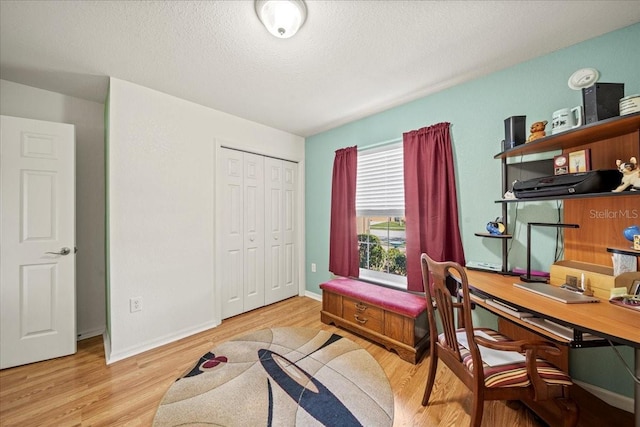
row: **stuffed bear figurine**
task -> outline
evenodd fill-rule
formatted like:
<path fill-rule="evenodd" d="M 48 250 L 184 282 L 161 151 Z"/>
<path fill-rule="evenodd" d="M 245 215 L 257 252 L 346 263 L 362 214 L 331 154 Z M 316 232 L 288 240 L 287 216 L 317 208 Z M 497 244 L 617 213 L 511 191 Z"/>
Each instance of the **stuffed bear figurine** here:
<path fill-rule="evenodd" d="M 534 141 L 535 140 L 546 136 L 546 134 L 545 129 L 548 122 L 546 121 L 539 121 L 534 123 L 533 123 L 530 128 L 530 135 L 527 141 L 528 142 Z"/>
<path fill-rule="evenodd" d="M 638 166 L 637 161 L 635 157 L 631 157 L 629 162 L 623 162 L 617 159 L 616 164 L 618 168 L 623 175 L 621 184 L 616 188 L 611 191 L 616 192 L 621 192 L 625 190 L 629 187 L 632 187 L 630 191 L 635 191 L 640 190 L 640 169 Z"/>

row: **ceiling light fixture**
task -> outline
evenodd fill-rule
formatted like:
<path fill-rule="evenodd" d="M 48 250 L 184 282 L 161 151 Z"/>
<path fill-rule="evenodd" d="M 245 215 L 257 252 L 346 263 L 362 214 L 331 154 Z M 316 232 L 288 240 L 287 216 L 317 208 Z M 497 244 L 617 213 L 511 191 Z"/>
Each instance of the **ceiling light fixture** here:
<path fill-rule="evenodd" d="M 255 10 L 260 20 L 271 34 L 279 38 L 288 38 L 293 36 L 305 22 L 307 12 L 305 4 L 302 0 L 255 0 Z"/>

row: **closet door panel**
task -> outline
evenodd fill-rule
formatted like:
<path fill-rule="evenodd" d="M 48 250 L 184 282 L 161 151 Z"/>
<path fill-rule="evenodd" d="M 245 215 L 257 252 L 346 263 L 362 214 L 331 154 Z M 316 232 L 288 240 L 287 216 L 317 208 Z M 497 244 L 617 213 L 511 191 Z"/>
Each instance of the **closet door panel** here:
<path fill-rule="evenodd" d="M 239 313 L 238 310 L 242 310 L 242 294 L 243 272 L 243 259 L 242 252 L 238 250 L 230 250 L 225 253 L 225 273 L 225 283 L 228 284 L 227 288 L 226 301 L 230 308 L 235 307 L 229 311 L 229 316 L 234 315 Z"/>
<path fill-rule="evenodd" d="M 259 286 L 259 282 L 264 282 L 263 276 L 258 274 L 259 266 L 262 262 L 264 258 L 256 248 L 247 248 L 245 251 L 244 261 L 244 292 L 243 290 L 244 298 L 243 305 L 244 311 L 248 311 L 260 307 L 264 305 L 264 285 Z"/>
<path fill-rule="evenodd" d="M 267 212 L 269 216 L 269 231 L 271 239 L 278 243 L 279 237 L 282 231 L 281 222 L 282 222 L 281 215 L 281 189 L 277 188 L 272 188 L 269 195 L 270 206 Z"/>
<path fill-rule="evenodd" d="M 295 217 L 296 213 L 295 204 L 295 192 L 297 167 L 295 163 L 272 159 L 265 159 L 267 193 L 271 195 L 267 199 L 265 211 L 267 216 L 268 229 L 266 246 L 271 250 L 266 259 L 265 269 L 270 270 L 267 275 L 268 282 L 265 287 L 266 292 L 265 299 L 266 303 L 276 302 L 298 294 Z"/>
<path fill-rule="evenodd" d="M 221 248 L 221 257 L 219 265 L 220 271 L 218 276 L 221 280 L 222 314 L 223 319 L 242 313 L 243 309 L 243 282 L 244 278 L 243 267 L 244 263 L 243 256 L 243 181 L 243 162 L 242 153 L 233 150 L 221 149 L 218 165 L 218 189 L 221 193 L 221 205 L 219 211 L 222 226 L 218 230 Z"/>
<path fill-rule="evenodd" d="M 296 270 L 295 265 L 295 245 L 291 244 L 287 244 L 285 247 L 284 268 L 284 278 L 283 282 L 285 287 L 287 291 L 288 296 L 293 296 L 297 294 L 297 286 L 294 293 L 292 293 L 295 281 L 294 271 Z"/>
<path fill-rule="evenodd" d="M 267 275 L 268 279 L 268 284 L 266 288 L 266 292 L 272 295 L 275 291 L 276 293 L 281 283 L 281 270 L 279 267 L 282 262 L 281 249 L 280 245 L 271 245 L 270 252 L 268 261 L 272 266 L 270 272 L 271 273 Z M 273 299 L 268 302 L 273 302 L 278 301 Z"/>
<path fill-rule="evenodd" d="M 248 153 L 244 153 L 244 215 L 239 217 L 244 219 L 244 305 L 245 312 L 265 305 L 264 296 L 264 157 Z"/>
<path fill-rule="evenodd" d="M 267 195 L 265 202 L 265 221 L 267 225 L 266 239 L 267 255 L 265 259 L 265 275 L 266 279 L 265 288 L 265 302 L 269 304 L 283 299 L 281 295 L 282 284 L 283 260 L 283 250 L 282 211 L 282 161 L 271 158 L 265 158 L 265 191 Z"/>
<path fill-rule="evenodd" d="M 299 293 L 297 277 L 297 257 L 296 234 L 296 199 L 297 173 L 297 164 L 291 162 L 283 161 L 283 176 L 284 180 L 283 185 L 283 234 L 285 249 L 285 254 L 283 266 L 283 297 L 285 298 L 297 295 Z"/>

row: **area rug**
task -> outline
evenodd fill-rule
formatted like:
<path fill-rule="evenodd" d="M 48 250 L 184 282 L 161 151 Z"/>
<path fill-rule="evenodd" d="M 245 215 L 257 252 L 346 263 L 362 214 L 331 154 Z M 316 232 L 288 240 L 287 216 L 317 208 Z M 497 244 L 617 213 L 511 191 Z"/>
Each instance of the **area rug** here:
<path fill-rule="evenodd" d="M 393 422 L 393 395 L 386 375 L 375 359 L 359 345 L 348 339 L 326 331 L 303 328 L 272 328 L 252 332 L 222 343 L 201 357 L 187 373 L 173 383 L 160 403 L 154 419 L 154 426 L 311 426 L 391 426 Z"/>

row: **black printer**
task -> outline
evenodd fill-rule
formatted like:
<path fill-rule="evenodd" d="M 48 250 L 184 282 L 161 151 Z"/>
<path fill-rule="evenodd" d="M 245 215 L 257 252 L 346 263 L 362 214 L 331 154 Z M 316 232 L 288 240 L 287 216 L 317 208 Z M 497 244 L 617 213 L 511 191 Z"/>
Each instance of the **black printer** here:
<path fill-rule="evenodd" d="M 609 169 L 605 170 L 599 170 L 541 177 L 528 180 L 515 182 L 513 186 L 513 192 L 516 198 L 529 198 L 559 196 L 591 193 L 608 192 L 616 188 L 621 183 L 622 173 L 616 169 Z"/>

